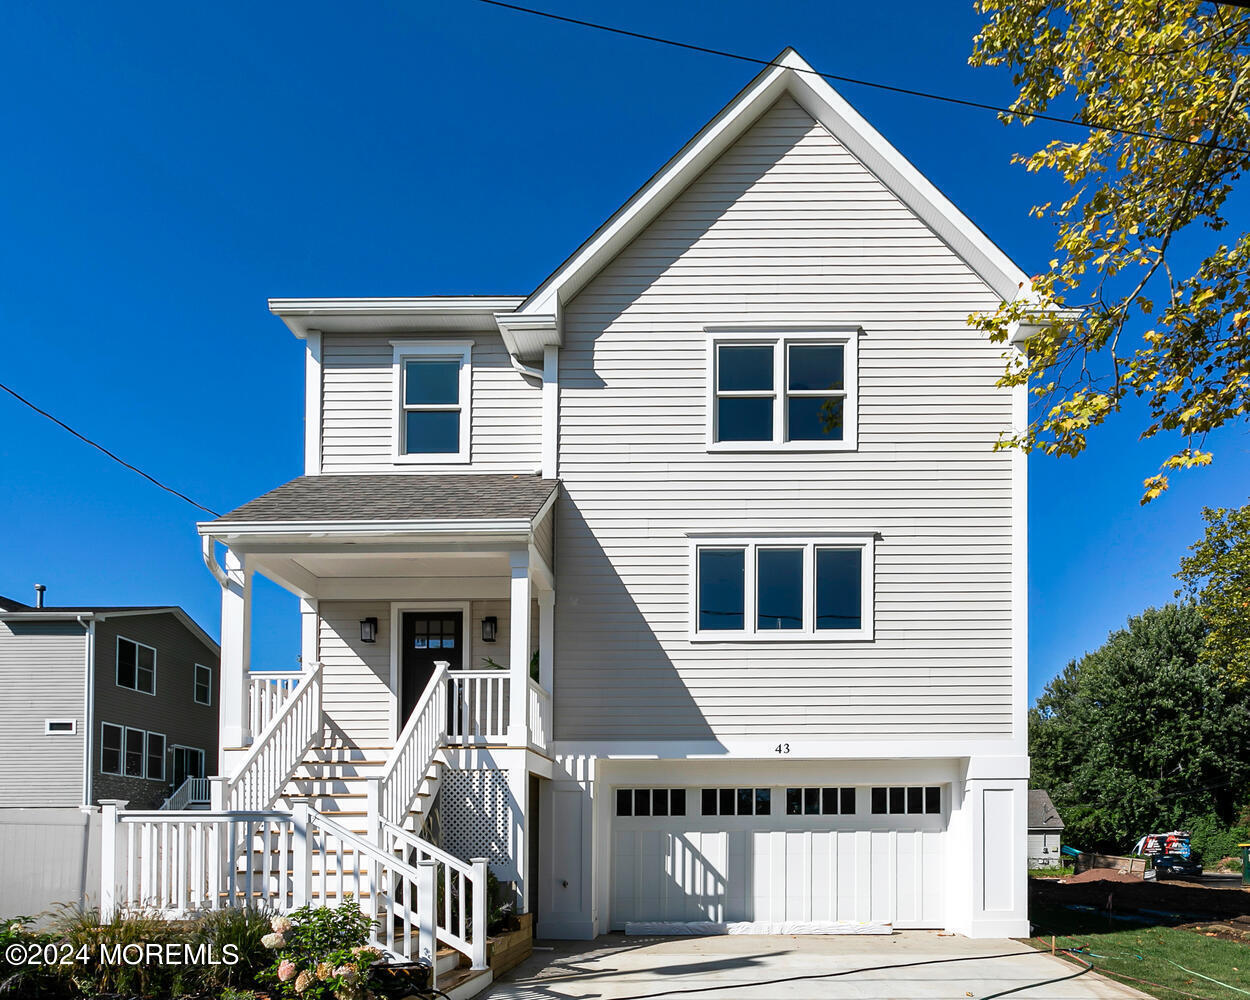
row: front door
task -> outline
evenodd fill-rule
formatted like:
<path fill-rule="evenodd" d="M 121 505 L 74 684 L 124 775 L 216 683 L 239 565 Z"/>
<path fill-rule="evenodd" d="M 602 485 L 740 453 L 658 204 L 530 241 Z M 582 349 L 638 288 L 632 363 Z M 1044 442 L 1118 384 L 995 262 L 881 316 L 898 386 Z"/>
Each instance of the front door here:
<path fill-rule="evenodd" d="M 398 726 L 402 730 L 434 672 L 436 661 L 447 661 L 452 669 L 460 669 L 462 665 L 463 622 L 461 612 L 402 612 L 400 683 L 400 700 L 401 710 Z"/>

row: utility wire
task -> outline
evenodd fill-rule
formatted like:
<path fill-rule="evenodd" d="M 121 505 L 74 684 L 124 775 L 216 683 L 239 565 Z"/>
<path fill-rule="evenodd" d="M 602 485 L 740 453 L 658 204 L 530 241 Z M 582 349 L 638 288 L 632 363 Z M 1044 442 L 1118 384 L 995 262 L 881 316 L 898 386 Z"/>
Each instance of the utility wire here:
<path fill-rule="evenodd" d="M 827 80 L 850 84 L 977 109 L 1014 115 L 1022 119 L 1049 121 L 1083 128 L 1243 154 L 1250 154 L 1250 148 L 1222 145 L 1212 140 L 1190 139 L 1036 112 L 1026 112 L 1003 106 L 887 84 L 875 81 L 821 72 L 814 69 L 799 69 L 795 72 L 807 73 Z M 782 67 L 781 63 L 747 55 L 615 27 L 497 0 L 477 0 L 481 3 L 522 13 L 638 39 L 750 63 L 764 67 Z"/>
<path fill-rule="evenodd" d="M 220 513 L 196 501 L 185 494 L 167 485 L 141 469 L 127 462 L 102 445 L 84 435 L 34 403 L 24 397 L 4 383 L 0 383 L 0 388 L 31 409 L 59 426 L 85 443 L 95 448 L 114 461 L 147 480 L 161 489 L 179 498 L 197 508 L 215 517 L 221 517 Z"/>

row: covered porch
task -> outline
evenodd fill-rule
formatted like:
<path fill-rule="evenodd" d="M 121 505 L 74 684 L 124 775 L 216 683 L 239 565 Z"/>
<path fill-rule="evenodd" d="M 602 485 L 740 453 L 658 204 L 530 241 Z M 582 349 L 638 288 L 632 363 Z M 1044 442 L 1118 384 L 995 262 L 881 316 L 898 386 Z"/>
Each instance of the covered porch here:
<path fill-rule="evenodd" d="M 551 698 L 555 586 L 552 568 L 553 509 L 558 483 L 533 476 L 382 474 L 302 477 L 214 521 L 200 524 L 206 561 L 223 588 L 220 688 L 222 775 L 233 776 L 286 701 L 315 678 L 327 742 L 392 754 L 417 708 L 435 697 L 446 704 L 442 738 L 448 746 L 487 747 L 544 754 L 552 735 Z M 252 583 L 258 573 L 299 597 L 302 621 L 300 677 L 283 679 L 250 671 Z"/>

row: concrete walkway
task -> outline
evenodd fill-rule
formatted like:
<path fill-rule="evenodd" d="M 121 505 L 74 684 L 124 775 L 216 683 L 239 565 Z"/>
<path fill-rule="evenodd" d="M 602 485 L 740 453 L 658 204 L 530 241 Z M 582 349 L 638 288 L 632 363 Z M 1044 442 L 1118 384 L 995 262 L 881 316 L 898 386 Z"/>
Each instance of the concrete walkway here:
<path fill-rule="evenodd" d="M 625 1000 L 631 998 L 698 1000 L 968 1000 L 1070 974 L 1078 967 L 1010 940 L 974 940 L 928 932 L 899 932 L 890 936 L 728 936 L 697 938 L 628 937 L 614 933 L 590 942 L 554 942 L 552 951 L 536 951 L 532 958 L 500 979 L 482 996 L 495 1000 Z M 1012 994 L 1026 1000 L 1127 1000 L 1145 995 L 1090 973 L 1073 980 Z M 912 967 L 855 971 L 890 965 L 908 966 Z"/>

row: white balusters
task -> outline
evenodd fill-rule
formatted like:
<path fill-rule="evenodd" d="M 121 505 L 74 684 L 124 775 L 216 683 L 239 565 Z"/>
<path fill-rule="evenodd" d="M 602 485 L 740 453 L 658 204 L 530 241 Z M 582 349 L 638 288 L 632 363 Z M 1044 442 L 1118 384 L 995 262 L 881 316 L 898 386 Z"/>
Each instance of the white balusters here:
<path fill-rule="evenodd" d="M 302 678 L 302 673 L 294 671 L 250 671 L 249 676 L 249 696 L 250 730 L 255 738 L 259 737 L 283 705 L 295 692 Z"/>
<path fill-rule="evenodd" d="M 322 731 L 322 665 L 317 663 L 301 677 L 299 685 L 280 706 L 265 730 L 258 732 L 244 761 L 227 785 L 225 805 L 232 810 L 265 810 L 274 803 L 306 752 Z"/>
<path fill-rule="evenodd" d="M 529 693 L 528 708 L 528 729 L 530 745 L 545 751 L 552 736 L 552 695 L 536 681 L 531 678 L 528 682 Z"/>

